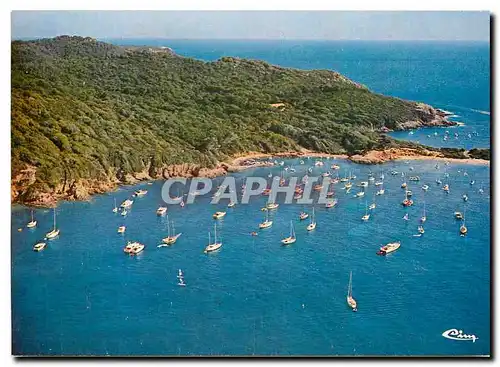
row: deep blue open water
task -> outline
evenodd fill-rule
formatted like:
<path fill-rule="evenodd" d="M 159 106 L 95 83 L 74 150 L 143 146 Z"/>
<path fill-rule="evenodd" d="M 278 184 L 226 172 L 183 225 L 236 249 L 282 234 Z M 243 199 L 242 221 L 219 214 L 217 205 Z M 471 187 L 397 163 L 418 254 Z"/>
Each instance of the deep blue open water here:
<path fill-rule="evenodd" d="M 35 215 L 39 223 L 37 229 L 17 231 L 29 221 L 30 209 L 16 205 L 12 209 L 12 288 L 13 352 L 17 354 L 66 355 L 479 355 L 490 354 L 490 209 L 489 166 L 451 163 L 447 169 L 451 191 L 447 196 L 434 181 L 444 174 L 444 162 L 425 161 L 395 162 L 369 167 L 338 159 L 342 173 L 349 171 L 358 176 L 356 182 L 367 179 L 370 169 L 376 176 L 384 172 L 386 195 L 376 197 L 377 206 L 367 224 L 360 221 L 365 209 L 365 200 L 352 198 L 355 188 L 347 195 L 338 183 L 335 188 L 338 205 L 334 209 L 316 208 L 318 227 L 310 234 L 305 229 L 306 223 L 297 221 L 302 205 L 281 205 L 273 215 L 273 227 L 250 236 L 263 218 L 264 196 L 230 209 L 220 225 L 223 247 L 217 254 L 202 254 L 213 222 L 211 215 L 228 204 L 209 205 L 210 195 L 197 198 L 194 205 L 168 207 L 168 213 L 182 236 L 172 248 L 155 247 L 166 234 L 166 220 L 154 213 L 160 204 L 163 181 L 126 187 L 112 193 L 94 196 L 90 202 L 63 202 L 56 208 L 61 235 L 39 254 L 31 248 L 52 226 L 52 210 L 36 208 Z M 448 105 L 489 112 L 489 74 L 477 73 L 486 62 L 484 45 L 429 46 L 438 56 L 432 61 L 417 57 L 408 45 L 390 44 L 385 48 L 358 44 L 357 53 L 340 51 L 318 43 L 268 45 L 260 43 L 174 41 L 163 43 L 181 54 L 207 59 L 230 55 L 259 58 L 287 66 L 335 69 L 379 92 L 427 102 L 468 117 L 466 123 L 481 132 L 474 143 L 489 145 L 489 116 L 469 111 L 470 115 Z M 410 221 L 404 222 L 402 177 L 389 175 L 390 170 L 411 173 L 422 178 L 419 184 L 410 184 L 415 205 L 408 209 Z M 145 197 L 137 199 L 128 217 L 112 213 L 114 197 L 120 203 L 140 187 L 150 190 Z M 479 337 L 476 342 L 447 340 L 440 334 L 454 327 Z M 453 212 L 464 210 L 463 193 L 469 194 L 466 210 L 467 237 L 460 237 Z M 128 257 L 121 251 L 127 240 L 141 241 L 147 246 L 139 257 Z M 345 299 L 350 270 L 353 274 L 353 294 L 360 308 L 356 314 L 348 309 Z M 380 245 L 399 239 L 402 247 L 388 257 L 374 255 Z M 280 247 L 280 239 L 288 235 L 290 219 L 295 223 L 297 242 L 286 248 Z M 420 238 L 414 237 L 425 199 L 427 212 L 426 233 Z M 258 168 L 235 174 L 239 181 L 250 175 L 267 176 L 270 168 Z M 285 160 L 302 176 L 312 160 L 301 166 L 297 160 Z M 179 267 L 184 271 L 187 287 L 178 287 L 176 277 Z M 478 79 L 465 88 L 461 81 L 470 79 L 475 66 Z M 368 205 L 373 199 L 374 186 L 367 188 Z M 116 234 L 118 225 L 128 226 L 125 235 Z M 425 182 L 431 187 L 426 194 L 420 188 Z M 324 59 L 317 56 L 322 46 L 326 49 Z M 417 74 L 427 81 L 414 84 Z M 321 170 L 329 169 L 332 159 Z M 279 176 L 279 166 L 272 171 Z M 419 59 L 410 65 L 408 59 Z"/>

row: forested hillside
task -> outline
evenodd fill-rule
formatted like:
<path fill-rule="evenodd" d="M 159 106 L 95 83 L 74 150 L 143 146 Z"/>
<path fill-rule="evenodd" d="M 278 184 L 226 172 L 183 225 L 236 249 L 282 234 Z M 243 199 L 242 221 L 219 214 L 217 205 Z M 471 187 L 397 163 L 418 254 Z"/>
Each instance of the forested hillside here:
<path fill-rule="evenodd" d="M 378 129 L 384 126 L 390 129 L 401 128 L 406 121 L 428 122 L 435 118 L 435 111 L 422 110 L 416 103 L 375 94 L 335 72 L 323 70 L 305 71 L 278 67 L 264 62 L 226 57 L 214 62 L 204 62 L 175 55 L 170 49 L 126 48 L 111 45 L 88 38 L 62 36 L 52 39 L 12 42 L 12 173 L 14 177 L 28 167 L 34 174 L 19 185 L 19 199 L 27 201 L 39 192 L 49 192 L 81 179 L 119 180 L 127 174 L 149 169 L 152 173 L 167 165 L 189 163 L 210 167 L 235 154 L 249 151 L 274 152 L 308 149 L 321 152 L 351 154 L 378 147 L 380 143 Z"/>

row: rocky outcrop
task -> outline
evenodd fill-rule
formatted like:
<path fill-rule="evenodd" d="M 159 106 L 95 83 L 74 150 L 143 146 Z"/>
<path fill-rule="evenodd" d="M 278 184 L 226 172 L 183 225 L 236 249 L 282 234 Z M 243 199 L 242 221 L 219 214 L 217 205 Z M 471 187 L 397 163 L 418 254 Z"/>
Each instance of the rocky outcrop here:
<path fill-rule="evenodd" d="M 445 156 L 441 153 L 435 151 L 431 151 L 423 149 L 397 148 L 393 148 L 385 150 L 377 151 L 370 151 L 364 154 L 360 154 L 354 155 L 349 157 L 350 160 L 356 163 L 365 164 L 380 164 L 392 160 L 404 158 L 420 157 L 439 158 L 444 158 Z"/>
<path fill-rule="evenodd" d="M 459 124 L 458 122 L 448 120 L 449 114 L 439 109 L 435 109 L 435 108 L 429 105 L 422 103 L 417 103 L 416 106 L 417 119 L 398 123 L 396 125 L 395 130 L 405 130 L 414 129 L 422 127 L 432 127 L 453 126 Z"/>

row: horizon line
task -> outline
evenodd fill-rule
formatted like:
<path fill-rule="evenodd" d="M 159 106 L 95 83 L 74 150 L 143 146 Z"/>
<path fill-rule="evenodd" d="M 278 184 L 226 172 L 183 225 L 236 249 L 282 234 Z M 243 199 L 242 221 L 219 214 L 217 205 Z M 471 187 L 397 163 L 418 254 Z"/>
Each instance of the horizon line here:
<path fill-rule="evenodd" d="M 344 39 L 340 38 L 336 39 L 314 38 L 185 38 L 173 37 L 175 38 L 156 36 L 128 36 L 124 37 L 118 36 L 101 36 L 97 37 L 93 36 L 86 36 L 74 34 L 59 34 L 52 36 L 32 36 L 11 38 L 11 41 L 22 41 L 48 39 L 64 36 L 91 38 L 101 41 L 106 40 L 144 40 L 148 39 L 178 41 L 302 41 L 333 42 L 337 41 L 348 42 L 425 42 L 475 42 L 490 43 L 490 39 L 486 40 L 482 39 Z"/>

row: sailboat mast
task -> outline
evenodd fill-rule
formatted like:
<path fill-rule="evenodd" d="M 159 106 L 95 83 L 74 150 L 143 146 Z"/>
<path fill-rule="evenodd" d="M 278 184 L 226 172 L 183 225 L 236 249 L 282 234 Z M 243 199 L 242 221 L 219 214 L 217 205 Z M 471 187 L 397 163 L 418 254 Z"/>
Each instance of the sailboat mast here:
<path fill-rule="evenodd" d="M 216 224 L 214 224 L 214 243 L 217 243 L 217 237 L 216 228 Z"/>
<path fill-rule="evenodd" d="M 53 212 L 54 216 L 54 231 L 56 228 L 56 212 L 54 207 L 54 214 Z"/>
<path fill-rule="evenodd" d="M 351 270 L 350 275 L 348 287 L 348 297 L 351 297 L 352 291 L 352 272 Z"/>

